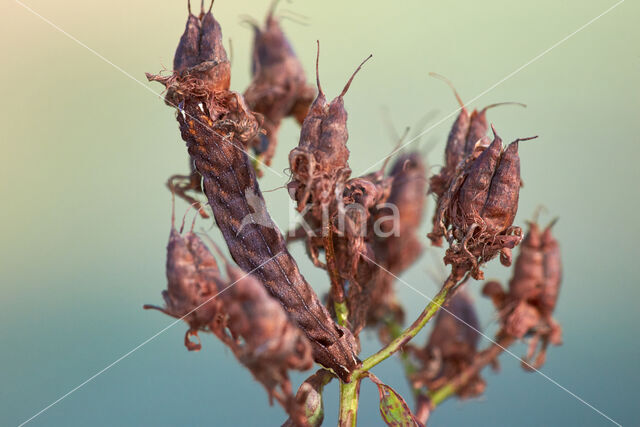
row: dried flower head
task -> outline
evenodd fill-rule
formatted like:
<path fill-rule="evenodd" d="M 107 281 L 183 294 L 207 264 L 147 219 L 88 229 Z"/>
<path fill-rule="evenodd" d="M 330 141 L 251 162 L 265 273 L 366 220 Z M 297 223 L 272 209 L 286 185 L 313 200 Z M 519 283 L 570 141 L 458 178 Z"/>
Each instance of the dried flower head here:
<path fill-rule="evenodd" d="M 213 1 L 206 13 L 202 7 L 199 16 L 193 14 L 189 5 L 189 14 L 184 32 L 177 47 L 174 57 L 173 72 L 171 76 L 154 75 L 147 73 L 147 78 L 151 81 L 157 81 L 165 85 L 167 89 L 165 100 L 168 105 L 176 107 L 184 100 L 185 94 L 180 91 L 184 88 L 189 88 L 191 93 L 197 90 L 203 92 L 225 91 L 229 89 L 230 83 L 230 63 L 223 45 L 221 27 L 211 12 Z"/>
<path fill-rule="evenodd" d="M 200 350 L 200 344 L 191 341 L 190 337 L 197 336 L 198 331 L 207 329 L 221 312 L 221 301 L 214 298 L 218 293 L 219 285 L 221 280 L 219 270 L 215 259 L 201 239 L 191 230 L 182 236 L 182 228 L 179 233 L 175 226 L 175 215 L 172 213 L 172 225 L 167 250 L 166 272 L 168 287 L 162 293 L 165 304 L 164 308 L 145 304 L 144 309 L 156 309 L 176 318 L 183 319 L 190 327 L 185 336 L 185 346 L 190 350 Z"/>
<path fill-rule="evenodd" d="M 316 77 L 318 89 L 318 94 L 302 124 L 299 145 L 290 152 L 289 161 L 292 174 L 292 180 L 288 185 L 289 190 L 297 204 L 298 210 L 302 212 L 308 204 L 312 205 L 311 215 L 321 220 L 322 216 L 322 210 L 327 208 L 336 199 L 336 187 L 341 194 L 341 186 L 348 178 L 351 172 L 348 165 L 349 151 L 346 145 L 348 138 L 347 123 L 347 113 L 344 108 L 343 97 L 347 92 L 356 74 L 371 55 L 360 64 L 351 77 L 338 97 L 328 103 L 320 85 L 318 66 L 319 56 L 319 43 L 316 65 Z"/>
<path fill-rule="evenodd" d="M 508 334 L 519 339 L 532 334 L 529 351 L 522 365 L 526 368 L 537 368 L 543 364 L 546 356 L 546 349 L 549 343 L 558 345 L 562 342 L 560 325 L 552 318 L 558 296 L 562 273 L 559 246 L 551 231 L 554 222 L 541 231 L 537 223 L 532 222 L 521 246 L 520 251 L 515 263 L 513 276 L 509 283 L 509 289 L 506 293 L 500 284 L 494 281 L 487 282 L 483 289 L 483 294 L 491 298 L 499 313 L 503 330 Z M 529 364 L 541 339 L 542 347 L 534 361 Z"/>
<path fill-rule="evenodd" d="M 421 361 L 421 369 L 411 377 L 414 387 L 418 388 L 425 386 L 430 390 L 435 390 L 454 379 L 472 365 L 477 354 L 479 322 L 471 298 L 462 290 L 456 293 L 446 308 L 438 313 L 433 330 L 425 347 L 421 349 L 411 348 L 412 353 Z M 478 373 L 457 390 L 456 394 L 463 399 L 483 394 L 485 383 Z"/>
<path fill-rule="evenodd" d="M 251 110 L 263 116 L 263 125 L 264 133 L 259 133 L 251 144 L 254 150 L 266 164 L 270 166 L 277 144 L 277 135 L 281 122 L 285 117 L 293 116 L 302 123 L 315 96 L 315 88 L 307 85 L 303 67 L 274 14 L 277 1 L 274 1 L 267 15 L 264 29 L 250 20 L 246 21 L 253 26 L 254 34 L 254 41 L 252 63 L 252 80 L 244 95 Z"/>
<path fill-rule="evenodd" d="M 488 123 L 486 117 L 487 110 L 498 106 L 507 105 L 517 105 L 526 107 L 526 105 L 515 102 L 504 102 L 492 104 L 485 107 L 479 111 L 475 109 L 470 113 L 466 108 L 462 99 L 459 95 L 452 82 L 445 77 L 435 73 L 428 73 L 432 76 L 444 81 L 452 90 L 460 106 L 460 112 L 453 125 L 448 136 L 445 151 L 445 162 L 439 173 L 430 178 L 430 185 L 429 192 L 434 194 L 438 197 L 442 197 L 448 188 L 456 172 L 458 165 L 473 153 L 475 146 L 483 140 L 486 136 L 488 128 Z"/>
<path fill-rule="evenodd" d="M 301 330 L 291 322 L 281 305 L 269 295 L 264 286 L 254 277 L 233 266 L 220 254 L 226 266 L 227 278 L 223 277 L 215 258 L 206 245 L 192 230 L 182 236 L 175 228 L 172 223 L 167 256 L 168 289 L 163 292 L 166 308 L 146 305 L 146 309 L 157 309 L 169 315 L 186 321 L 190 325 L 184 340 L 188 350 L 200 350 L 201 345 L 191 340 L 200 331 L 211 331 L 227 345 L 237 357 L 267 389 L 270 399 L 274 398 L 294 417 L 300 417 L 302 409 L 293 396 L 288 374 L 289 370 L 308 370 L 313 364 L 311 345 Z"/>
<path fill-rule="evenodd" d="M 483 276 L 480 266 L 500 253 L 502 264 L 510 265 L 510 250 L 521 242 L 521 228 L 512 225 L 517 211 L 519 194 L 521 184 L 518 148 L 519 141 L 527 140 L 532 138 L 518 139 L 503 149 L 501 138 L 497 135 L 494 128 L 494 141 L 487 147 L 477 144 L 472 154 L 457 169 L 456 174 L 445 194 L 439 198 L 433 231 L 428 236 L 436 244 L 444 235 L 450 244 L 444 259 L 446 264 L 452 264 L 454 276 L 461 277 L 466 271 L 470 271 L 473 277 L 480 280 Z"/>

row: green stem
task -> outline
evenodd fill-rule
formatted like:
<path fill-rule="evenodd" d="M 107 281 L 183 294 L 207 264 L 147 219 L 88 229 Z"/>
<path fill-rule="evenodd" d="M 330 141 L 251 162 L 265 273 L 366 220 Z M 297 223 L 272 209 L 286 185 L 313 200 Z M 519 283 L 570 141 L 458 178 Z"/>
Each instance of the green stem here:
<path fill-rule="evenodd" d="M 425 308 L 418 318 L 396 338 L 385 347 L 373 355 L 364 360 L 362 366 L 358 370 L 354 371 L 354 375 L 359 374 L 363 371 L 367 371 L 392 355 L 399 350 L 413 338 L 426 324 L 436 313 L 444 303 L 448 294 L 457 282 L 451 274 L 447 279 L 438 293 Z"/>
<path fill-rule="evenodd" d="M 408 382 L 414 396 L 416 397 L 422 393 L 422 390 L 414 387 L 411 381 L 411 376 L 419 370 L 412 361 L 408 354 L 405 352 L 401 352 L 399 355 L 403 368 L 405 372 L 405 376 Z M 402 331 L 401 326 L 393 319 L 389 319 L 386 323 L 389 329 L 390 334 L 392 339 L 396 339 L 401 335 Z"/>
<path fill-rule="evenodd" d="M 360 378 L 353 378 L 351 382 L 347 383 L 340 382 L 340 406 L 339 421 L 338 423 L 339 427 L 356 427 L 356 421 L 358 405 L 358 399 Z"/>

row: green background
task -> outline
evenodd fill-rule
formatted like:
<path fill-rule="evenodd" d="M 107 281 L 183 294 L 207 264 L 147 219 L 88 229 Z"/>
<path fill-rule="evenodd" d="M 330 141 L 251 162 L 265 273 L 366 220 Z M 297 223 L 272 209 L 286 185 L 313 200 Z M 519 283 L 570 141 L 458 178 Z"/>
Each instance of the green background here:
<path fill-rule="evenodd" d="M 0 116 L 0 425 L 19 424 L 168 325 L 173 319 L 140 309 L 144 303 L 161 303 L 171 198 L 163 183 L 170 174 L 187 171 L 187 159 L 172 111 L 142 85 L 160 92 L 160 85 L 138 84 L 12 0 L 3 0 L 0 21 L 1 89 Z M 503 107 L 487 114 L 505 140 L 538 134 L 539 140 L 521 145 L 523 187 L 517 223 L 523 224 L 541 203 L 549 209 L 542 221 L 560 216 L 556 229 L 564 254 L 565 278 L 556 316 L 564 328 L 564 346 L 551 349 L 544 373 L 623 425 L 639 424 L 637 410 L 639 370 L 637 259 L 640 110 L 638 2 L 627 1 L 478 99 L 471 107 L 502 101 L 523 101 L 529 108 Z M 357 64 L 370 52 L 375 56 L 358 76 L 345 100 L 349 118 L 351 166 L 356 175 L 393 149 L 383 108 L 399 130 L 432 113 L 432 125 L 457 109 L 456 101 L 445 84 L 427 76 L 433 70 L 453 79 L 464 100 L 470 100 L 613 5 L 614 1 L 458 1 L 348 2 L 334 1 L 282 3 L 281 7 L 310 17 L 308 27 L 287 20 L 284 25 L 307 71 L 313 70 L 316 38 L 321 41 L 321 78 L 328 97 L 337 94 Z M 186 326 L 180 324 L 166 331 L 34 420 L 32 425 L 277 425 L 284 419 L 282 410 L 268 405 L 266 394 L 222 345 L 208 335 L 200 353 L 188 353 L 181 343 Z M 28 6 L 142 82 L 145 74 L 169 66 L 186 18 L 186 1 L 56 1 L 28 0 Z M 505 354 L 499 376 L 487 371 L 488 388 L 482 399 L 466 402 L 450 401 L 437 410 L 429 425 L 607 425 L 607 420 L 540 375 L 522 372 L 516 359 Z M 248 82 L 250 31 L 239 23 L 243 12 L 262 19 L 268 2 L 218 0 L 214 11 L 234 49 L 232 88 L 243 91 Z M 444 274 L 439 251 L 430 249 L 403 278 L 426 294 L 434 295 L 438 286 L 430 277 Z M 266 191 L 286 184 L 287 152 L 297 144 L 297 126 L 288 120 L 283 127 L 274 168 L 281 176 L 267 172 L 261 184 Z M 452 116 L 426 134 L 419 146 L 438 165 Z M 380 425 L 375 387 L 364 385 L 359 419 L 366 425 Z M 390 360 L 374 370 L 377 376 L 410 397 L 398 363 Z M 312 267 L 300 245 L 292 249 L 307 277 L 321 294 L 327 290 L 327 276 Z M 288 222 L 286 190 L 265 193 L 273 218 L 282 225 Z M 399 283 L 398 292 L 412 317 L 427 301 Z M 333 382 L 326 393 L 327 425 L 336 424 L 337 385 Z M 489 301 L 476 298 L 484 325 L 494 325 Z M 508 278 L 509 272 L 494 262 L 487 270 L 487 277 Z M 375 336 L 365 333 L 364 356 L 377 349 Z M 524 354 L 524 344 L 513 347 L 515 355 Z M 209 232 L 219 242 L 221 237 L 215 228 Z"/>

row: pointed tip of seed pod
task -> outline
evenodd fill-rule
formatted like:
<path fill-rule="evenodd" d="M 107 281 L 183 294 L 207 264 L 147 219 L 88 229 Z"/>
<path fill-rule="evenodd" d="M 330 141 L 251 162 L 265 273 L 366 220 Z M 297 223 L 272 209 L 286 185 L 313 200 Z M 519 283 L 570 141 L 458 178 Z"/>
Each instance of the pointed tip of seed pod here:
<path fill-rule="evenodd" d="M 545 231 L 550 231 L 555 225 L 558 222 L 559 218 L 560 217 L 556 217 L 545 227 Z"/>
<path fill-rule="evenodd" d="M 275 13 L 275 11 L 280 0 L 273 0 L 270 5 L 268 11 L 267 16 L 267 20 L 272 20 Z"/>
<path fill-rule="evenodd" d="M 347 92 L 350 86 L 356 75 L 361 69 L 364 64 L 370 59 L 371 59 L 373 55 L 371 53 L 365 60 L 360 63 L 360 64 L 353 73 L 346 84 L 342 91 L 338 97 L 338 98 L 342 98 Z"/>
<path fill-rule="evenodd" d="M 491 147 L 494 144 L 499 143 L 501 147 L 502 145 L 502 140 L 500 136 L 498 134 L 493 124 L 492 122 L 491 127 L 494 138 L 493 142 L 491 143 Z"/>
<path fill-rule="evenodd" d="M 318 97 L 322 95 L 323 96 L 324 94 L 321 87 L 319 75 L 319 58 L 320 44 L 318 39 L 317 41 L 317 46 L 316 67 L 316 80 L 318 91 Z"/>
<path fill-rule="evenodd" d="M 484 114 L 488 109 L 491 109 L 499 106 L 510 105 L 516 105 L 525 108 L 527 107 L 527 105 L 523 103 L 510 101 L 512 102 L 503 102 L 491 104 L 487 106 L 486 106 L 481 110 L 480 114 Z"/>
<path fill-rule="evenodd" d="M 461 108 L 462 113 L 463 112 L 467 112 L 465 105 L 452 82 L 447 78 L 437 73 L 433 72 L 429 72 L 429 76 L 436 78 L 443 81 L 452 89 L 457 100 Z"/>
<path fill-rule="evenodd" d="M 536 139 L 539 137 L 537 135 L 535 136 L 523 138 L 519 138 L 510 143 L 508 149 L 513 146 L 514 147 L 513 149 L 517 151 L 518 150 L 519 142 L 527 141 L 531 140 Z"/>

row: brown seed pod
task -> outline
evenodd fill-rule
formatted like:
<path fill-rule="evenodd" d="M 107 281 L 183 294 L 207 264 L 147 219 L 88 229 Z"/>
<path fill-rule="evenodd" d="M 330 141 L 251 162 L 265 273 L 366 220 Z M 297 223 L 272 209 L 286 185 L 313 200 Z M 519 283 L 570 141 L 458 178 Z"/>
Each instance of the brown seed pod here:
<path fill-rule="evenodd" d="M 227 314 L 225 325 L 233 339 L 232 349 L 240 361 L 250 369 L 255 378 L 265 386 L 271 398 L 275 398 L 290 412 L 296 412 L 296 405 L 287 372 L 292 369 L 299 370 L 306 370 L 311 368 L 313 364 L 311 345 L 301 330 L 291 322 L 280 304 L 270 296 L 257 279 L 232 266 L 227 264 L 227 274 L 232 284 L 220 296 Z"/>
<path fill-rule="evenodd" d="M 222 309 L 220 300 L 215 298 L 218 293 L 222 281 L 216 261 L 199 237 L 192 230 L 183 235 L 177 231 L 174 225 L 175 215 L 172 214 L 172 224 L 167 251 L 166 273 L 169 287 L 162 294 L 165 304 L 164 308 L 145 304 L 144 309 L 156 309 L 176 318 L 183 318 L 190 327 L 185 336 L 185 345 L 190 350 L 200 350 L 200 344 L 191 341 L 190 337 L 197 336 L 197 331 L 206 329 L 220 314 Z"/>
<path fill-rule="evenodd" d="M 457 292 L 450 301 L 446 310 L 441 310 L 436 317 L 435 324 L 426 346 L 422 349 L 410 348 L 411 352 L 416 356 L 421 363 L 421 369 L 415 374 L 411 376 L 414 388 L 425 386 L 430 390 L 434 390 L 451 381 L 472 365 L 477 353 L 479 322 L 471 298 L 464 292 Z M 456 394 L 463 399 L 480 395 L 484 391 L 485 382 L 477 373 L 462 387 L 457 390 Z"/>
<path fill-rule="evenodd" d="M 460 106 L 460 111 L 449 133 L 445 149 L 445 163 L 438 174 L 431 177 L 429 191 L 438 197 L 442 196 L 448 187 L 457 167 L 465 157 L 465 148 L 470 122 L 470 116 L 461 98 L 452 83 L 444 77 L 435 73 L 430 73 L 431 76 L 441 79 L 451 87 Z"/>
<path fill-rule="evenodd" d="M 505 293 L 497 282 L 487 282 L 482 293 L 491 298 L 498 310 L 503 329 L 508 334 L 519 339 L 531 334 L 529 351 L 522 364 L 526 369 L 537 368 L 543 364 L 546 356 L 546 349 L 549 343 L 556 345 L 561 343 L 561 328 L 551 316 L 556 305 L 561 279 L 561 261 L 558 243 L 550 232 L 555 220 L 541 232 L 536 222 L 529 223 L 529 230 L 524 239 L 515 262 L 513 276 L 510 281 L 508 292 Z M 542 347 L 534 361 L 529 363 L 533 357 L 539 341 L 542 341 Z"/>
<path fill-rule="evenodd" d="M 501 140 L 494 130 L 494 141 L 487 147 L 477 146 L 475 150 L 457 169 L 456 175 L 445 194 L 439 199 L 434 224 L 434 229 L 428 236 L 436 244 L 442 236 L 446 236 L 450 246 L 445 256 L 445 263 L 453 266 L 455 274 L 461 276 L 467 271 L 471 271 L 473 277 L 480 280 L 483 276 L 480 266 L 502 252 L 501 260 L 505 265 L 510 263 L 510 250 L 521 241 L 521 231 L 519 227 L 511 227 L 517 211 L 519 191 L 521 186 L 519 157 L 517 151 L 519 142 L 530 138 L 516 140 L 503 150 Z"/>
<path fill-rule="evenodd" d="M 277 133 L 281 122 L 286 116 L 302 117 L 306 116 L 310 105 L 315 97 L 315 89 L 307 84 L 303 68 L 289 41 L 282 30 L 279 20 L 274 16 L 275 7 L 278 1 L 274 1 L 267 15 L 264 29 L 250 21 L 246 21 L 253 26 L 254 34 L 254 41 L 252 61 L 252 80 L 244 95 L 250 109 L 264 117 L 263 128 L 266 132 L 258 134 L 251 144 L 255 152 L 269 166 L 277 145 Z"/>
<path fill-rule="evenodd" d="M 489 105 L 480 110 L 481 111 L 475 110 L 471 113 L 469 120 L 469 126 L 464 148 L 464 153 L 465 157 L 472 153 L 478 141 L 485 137 L 489 126 L 486 117 L 487 110 L 500 106 L 507 105 L 517 105 L 522 107 L 526 107 L 526 105 L 518 102 L 502 102 Z"/>
<path fill-rule="evenodd" d="M 346 145 L 348 138 L 347 123 L 347 114 L 344 108 L 343 97 L 347 92 L 355 76 L 362 66 L 371 56 L 367 57 L 357 68 L 338 97 L 327 104 L 326 97 L 320 85 L 319 72 L 319 42 L 316 66 L 316 75 L 318 94 L 311 107 L 302 125 L 299 145 L 290 152 L 289 161 L 292 174 L 292 181 L 287 185 L 297 204 L 298 210 L 302 212 L 309 202 L 313 207 L 311 215 L 320 221 L 322 217 L 322 210 L 327 208 L 335 199 L 335 188 L 347 180 L 351 172 L 348 165 L 349 151 Z"/>
<path fill-rule="evenodd" d="M 202 97 L 213 91 L 228 91 L 230 84 L 230 64 L 222 42 L 222 36 L 220 24 L 215 20 L 211 12 L 213 1 L 206 13 L 201 3 L 201 13 L 197 16 L 191 12 L 190 1 L 188 9 L 189 13 L 185 29 L 177 48 L 174 57 L 172 75 L 166 76 L 146 74 L 149 81 L 157 81 L 165 85 L 167 92 L 165 98 L 167 105 L 177 108 L 186 97 L 195 94 Z M 167 182 L 167 187 L 179 197 L 191 204 L 197 201 L 196 196 L 202 192 L 201 185 L 201 177 L 191 164 L 191 173 L 187 175 L 173 175 Z M 204 208 L 200 206 L 199 211 L 203 218 L 209 217 Z"/>

